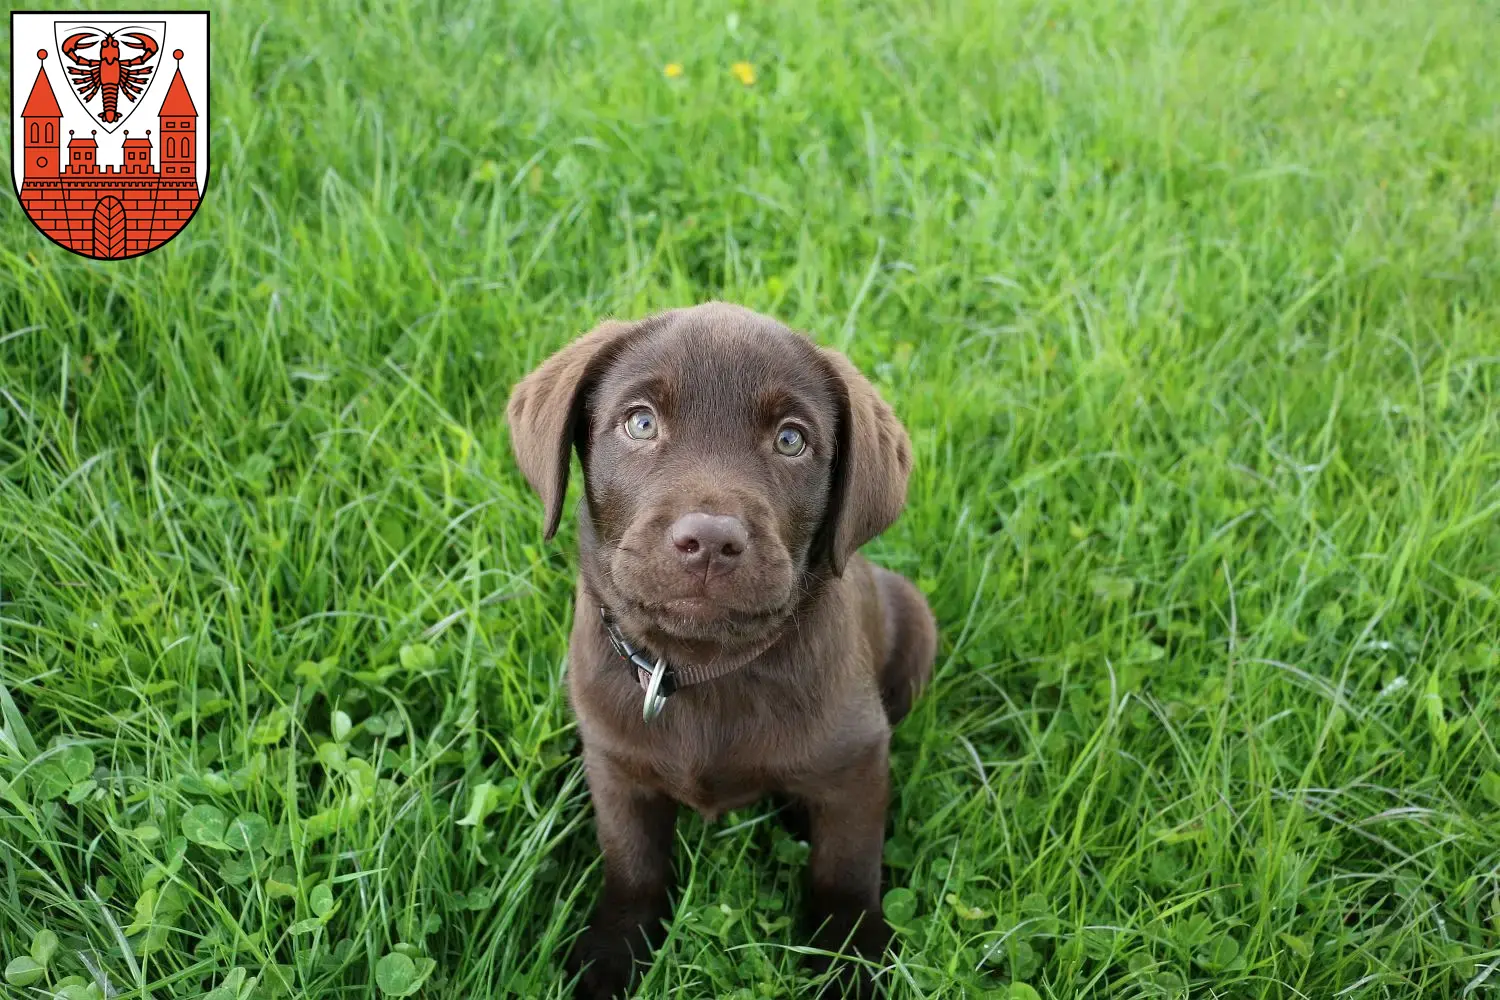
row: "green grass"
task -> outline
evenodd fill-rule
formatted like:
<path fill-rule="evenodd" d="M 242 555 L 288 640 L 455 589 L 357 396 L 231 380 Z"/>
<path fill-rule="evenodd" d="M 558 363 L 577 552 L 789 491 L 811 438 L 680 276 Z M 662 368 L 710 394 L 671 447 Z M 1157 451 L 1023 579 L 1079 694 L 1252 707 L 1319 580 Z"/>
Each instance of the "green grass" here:
<path fill-rule="evenodd" d="M 190 230 L 148 258 L 108 266 L 72 257 L 34 233 L 12 198 L 0 206 L 0 964 L 60 942 L 35 986 L 0 982 L 6 998 L 106 977 L 120 997 L 237 996 L 366 997 L 379 976 L 427 968 L 426 997 L 561 996 L 559 955 L 587 915 L 598 861 L 560 677 L 571 611 L 572 527 L 552 546 L 508 453 L 502 406 L 515 379 L 594 320 L 721 297 L 772 313 L 847 351 L 878 382 L 910 428 L 918 457 L 907 515 L 868 550 L 929 593 L 944 636 L 935 684 L 895 737 L 890 911 L 903 946 L 889 978 L 894 997 L 1039 997 L 1422 998 L 1500 996 L 1500 18 L 1478 0 L 1179 0 L 740 5 L 444 2 L 286 4 L 237 0 L 214 10 L 212 182 Z M 808 996 L 789 922 L 804 853 L 755 810 L 680 826 L 678 917 L 643 989 L 651 996 Z M 728 68 L 741 58 L 757 68 L 748 88 Z"/>

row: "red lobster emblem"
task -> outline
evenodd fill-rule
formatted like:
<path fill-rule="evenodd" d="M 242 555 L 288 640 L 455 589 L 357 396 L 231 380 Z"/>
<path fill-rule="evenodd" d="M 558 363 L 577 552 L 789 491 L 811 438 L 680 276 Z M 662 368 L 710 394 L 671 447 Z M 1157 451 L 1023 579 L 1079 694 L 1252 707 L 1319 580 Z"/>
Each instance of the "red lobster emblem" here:
<path fill-rule="evenodd" d="M 101 93 L 103 102 L 102 122 L 113 123 L 122 117 L 118 111 L 118 98 L 121 93 L 133 104 L 138 100 L 151 78 L 151 70 L 144 65 L 158 52 L 159 45 L 152 37 L 139 32 L 129 32 L 122 35 L 135 48 L 141 50 L 140 55 L 121 60 L 121 46 L 114 33 L 103 34 L 98 59 L 80 55 L 78 49 L 94 45 L 98 35 L 91 31 L 82 31 L 69 36 L 61 45 L 62 54 L 77 65 L 65 67 L 79 88 L 80 100 L 86 104 Z"/>

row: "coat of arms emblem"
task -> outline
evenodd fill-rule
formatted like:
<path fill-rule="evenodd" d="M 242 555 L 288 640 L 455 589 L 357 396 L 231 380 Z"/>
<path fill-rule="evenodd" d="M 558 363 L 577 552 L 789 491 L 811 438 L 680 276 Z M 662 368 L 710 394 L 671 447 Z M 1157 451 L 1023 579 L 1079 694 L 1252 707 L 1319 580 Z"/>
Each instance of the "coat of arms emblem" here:
<path fill-rule="evenodd" d="M 24 211 L 36 227 L 53 241 L 82 256 L 103 260 L 133 258 L 160 247 L 184 228 L 200 206 L 208 175 L 208 12 L 109 12 L 92 15 L 72 12 L 13 12 L 11 28 L 13 179 Z"/>

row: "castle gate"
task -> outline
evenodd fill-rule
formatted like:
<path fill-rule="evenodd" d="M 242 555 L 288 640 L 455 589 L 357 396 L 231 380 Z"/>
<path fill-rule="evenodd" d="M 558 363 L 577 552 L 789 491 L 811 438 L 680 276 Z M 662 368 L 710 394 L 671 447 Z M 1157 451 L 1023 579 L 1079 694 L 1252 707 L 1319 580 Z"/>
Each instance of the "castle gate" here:
<path fill-rule="evenodd" d="M 121 258 L 126 254 L 126 218 L 124 206 L 118 198 L 112 195 L 108 195 L 99 199 L 93 214 L 94 255 L 98 258 Z"/>

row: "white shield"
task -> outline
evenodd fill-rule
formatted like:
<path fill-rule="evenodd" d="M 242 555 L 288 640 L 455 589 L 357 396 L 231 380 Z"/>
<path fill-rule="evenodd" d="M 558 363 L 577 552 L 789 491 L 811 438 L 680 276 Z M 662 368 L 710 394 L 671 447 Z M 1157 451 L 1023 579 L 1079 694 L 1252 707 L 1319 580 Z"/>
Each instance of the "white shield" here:
<path fill-rule="evenodd" d="M 12 178 L 23 212 L 43 235 L 66 250 L 97 260 L 124 260 L 157 250 L 186 228 L 202 203 L 210 168 L 209 12 L 205 11 L 14 11 L 10 13 Z"/>

